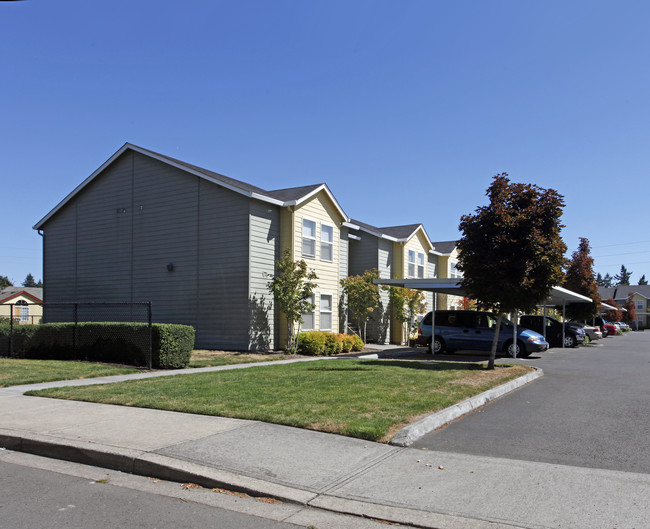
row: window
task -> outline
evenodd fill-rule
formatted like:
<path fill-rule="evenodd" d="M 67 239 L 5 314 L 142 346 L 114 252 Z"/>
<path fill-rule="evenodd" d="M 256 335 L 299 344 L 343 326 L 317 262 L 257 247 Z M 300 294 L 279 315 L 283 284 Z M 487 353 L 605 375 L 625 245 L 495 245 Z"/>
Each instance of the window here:
<path fill-rule="evenodd" d="M 313 294 L 309 300 L 312 307 L 311 312 L 303 313 L 302 316 L 303 323 L 301 328 L 306 331 L 315 329 L 314 324 L 314 297 Z"/>
<path fill-rule="evenodd" d="M 308 257 L 315 258 L 316 242 L 316 222 L 308 219 L 303 218 L 302 235 L 302 257 Z"/>
<path fill-rule="evenodd" d="M 637 300 L 636 303 L 636 309 L 639 310 L 643 310 L 644 308 L 644 304 L 643 300 Z"/>
<path fill-rule="evenodd" d="M 16 303 L 16 308 L 15 310 L 16 316 L 19 316 L 19 322 L 29 322 L 29 307 L 26 301 L 22 300 L 18 300 Z"/>
<path fill-rule="evenodd" d="M 412 278 L 415 277 L 415 267 L 416 267 L 415 263 L 416 259 L 415 251 L 413 250 L 409 250 L 408 253 L 408 277 Z"/>
<path fill-rule="evenodd" d="M 457 263 L 453 262 L 450 262 L 450 278 L 461 278 L 462 276 L 461 272 L 457 269 Z"/>
<path fill-rule="evenodd" d="M 424 272 L 425 274 L 425 257 L 423 253 L 418 253 L 417 258 L 418 256 L 417 269 L 417 277 L 419 278 L 423 278 L 425 277 Z"/>
<path fill-rule="evenodd" d="M 321 227 L 321 253 L 320 258 L 324 261 L 333 261 L 333 260 L 334 227 L 322 224 Z"/>
<path fill-rule="evenodd" d="M 332 331 L 332 294 L 321 294 L 320 299 L 320 330 L 325 331 Z"/>

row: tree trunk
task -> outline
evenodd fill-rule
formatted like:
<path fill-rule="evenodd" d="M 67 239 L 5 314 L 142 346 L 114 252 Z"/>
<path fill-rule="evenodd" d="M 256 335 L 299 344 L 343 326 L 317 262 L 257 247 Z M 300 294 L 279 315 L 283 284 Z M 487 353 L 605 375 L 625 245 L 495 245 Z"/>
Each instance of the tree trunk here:
<path fill-rule="evenodd" d="M 487 367 L 488 370 L 495 370 L 495 363 L 496 351 L 499 337 L 500 329 L 504 313 L 499 311 L 497 315 L 496 329 L 495 331 L 491 349 L 490 356 Z M 512 336 L 515 340 L 516 345 L 516 337 Z"/>

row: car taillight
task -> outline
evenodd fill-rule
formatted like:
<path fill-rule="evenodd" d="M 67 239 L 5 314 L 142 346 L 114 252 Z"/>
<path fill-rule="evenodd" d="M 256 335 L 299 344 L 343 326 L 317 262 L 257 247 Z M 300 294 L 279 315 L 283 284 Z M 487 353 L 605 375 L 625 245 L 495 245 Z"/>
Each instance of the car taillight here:
<path fill-rule="evenodd" d="M 418 335 L 420 336 L 422 335 L 422 331 L 421 328 L 418 328 Z"/>

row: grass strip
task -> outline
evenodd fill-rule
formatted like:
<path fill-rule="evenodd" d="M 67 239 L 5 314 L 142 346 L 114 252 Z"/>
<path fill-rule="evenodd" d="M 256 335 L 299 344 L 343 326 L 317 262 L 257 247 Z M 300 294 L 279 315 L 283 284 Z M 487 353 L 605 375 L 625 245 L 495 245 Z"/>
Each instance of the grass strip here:
<path fill-rule="evenodd" d="M 495 370 L 489 371 L 481 364 L 400 361 L 323 360 L 319 361 L 167 377 L 75 388 L 57 388 L 28 393 L 38 396 L 133 406 L 191 413 L 248 419 L 340 434 L 369 440 L 386 442 L 401 428 L 420 418 L 529 372 L 530 368 L 519 365 L 497 365 Z"/>
<path fill-rule="evenodd" d="M 68 380 L 135 373 L 141 372 L 137 369 L 119 367 L 103 364 L 75 361 L 20 359 L 0 358 L 0 387 L 39 383 L 63 380 Z"/>
<path fill-rule="evenodd" d="M 195 350 L 191 355 L 189 367 L 194 368 L 209 367 L 247 363 L 265 362 L 283 360 L 291 358 L 291 356 L 271 353 L 265 354 L 231 352 L 211 350 Z"/>

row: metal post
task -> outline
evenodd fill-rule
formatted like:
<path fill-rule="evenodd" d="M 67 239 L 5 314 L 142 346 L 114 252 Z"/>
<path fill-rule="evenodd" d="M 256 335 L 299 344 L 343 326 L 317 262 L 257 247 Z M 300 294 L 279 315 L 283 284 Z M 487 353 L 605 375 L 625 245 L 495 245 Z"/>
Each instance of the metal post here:
<path fill-rule="evenodd" d="M 152 356 L 153 352 L 152 343 L 153 336 L 152 335 L 152 302 L 148 302 L 148 326 L 149 336 L 148 359 L 148 369 L 152 371 Z"/>
<path fill-rule="evenodd" d="M 562 348 L 565 348 L 565 322 L 566 318 L 565 316 L 566 300 L 563 299 L 563 303 L 562 324 Z"/>
<path fill-rule="evenodd" d="M 78 303 L 74 303 L 73 312 L 74 325 L 73 330 L 73 350 L 75 351 L 77 350 L 78 342 Z"/>
<path fill-rule="evenodd" d="M 13 357 L 13 318 L 14 304 L 10 304 L 9 306 L 10 310 L 10 326 L 9 345 L 9 355 Z"/>
<path fill-rule="evenodd" d="M 513 343 L 513 353 L 514 351 L 513 357 L 517 359 L 517 348 L 518 338 L 517 327 L 518 313 L 518 309 L 514 309 L 514 316 Z"/>
<path fill-rule="evenodd" d="M 437 293 L 434 292 L 433 303 L 432 317 L 431 330 L 431 344 L 430 346 L 432 355 L 435 354 L 434 348 L 435 330 L 435 314 L 437 307 Z"/>
<path fill-rule="evenodd" d="M 543 309 L 543 317 L 544 315 L 543 322 L 543 332 L 544 340 L 547 341 L 546 338 L 546 324 L 547 312 L 547 308 L 546 304 L 544 304 Z"/>

